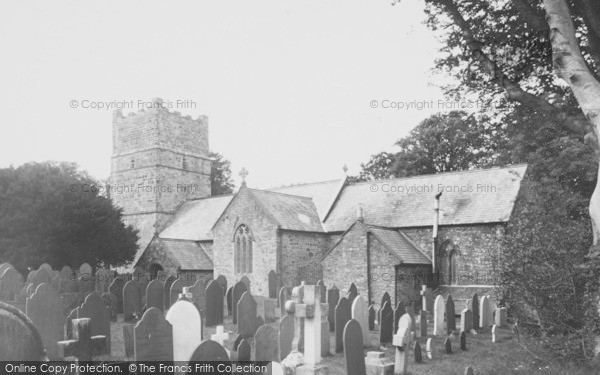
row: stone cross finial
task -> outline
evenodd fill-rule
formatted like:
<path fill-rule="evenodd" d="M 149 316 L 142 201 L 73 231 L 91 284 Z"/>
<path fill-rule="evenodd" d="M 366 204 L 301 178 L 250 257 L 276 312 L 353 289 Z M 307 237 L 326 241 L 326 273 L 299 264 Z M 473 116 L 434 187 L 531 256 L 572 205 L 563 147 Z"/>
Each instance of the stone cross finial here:
<path fill-rule="evenodd" d="M 245 178 L 250 174 L 244 166 L 239 173 L 239 176 L 242 177 L 242 185 L 244 186 L 246 185 Z"/>
<path fill-rule="evenodd" d="M 72 329 L 73 339 L 71 340 L 61 341 L 57 342 L 59 350 L 59 356 L 63 357 L 75 357 L 77 362 L 84 361 L 91 361 L 93 355 L 102 354 L 106 347 L 106 336 L 102 335 L 91 337 L 91 319 L 87 318 L 80 319 L 72 319 Z"/>
<path fill-rule="evenodd" d="M 218 342 L 222 346 L 224 345 L 224 341 L 228 339 L 229 339 L 229 332 L 225 332 L 223 326 L 217 326 L 216 331 L 216 333 L 211 335 L 211 340 Z"/>
<path fill-rule="evenodd" d="M 302 292 L 302 300 L 297 301 L 295 305 L 295 313 L 298 318 L 303 318 L 304 322 L 304 365 L 297 368 L 297 374 L 312 374 L 323 373 L 323 371 L 327 371 L 325 367 L 319 365 L 321 361 L 321 322 L 323 314 L 327 314 L 328 304 L 321 304 L 321 290 L 320 286 L 314 285 L 303 285 L 299 288 Z"/>

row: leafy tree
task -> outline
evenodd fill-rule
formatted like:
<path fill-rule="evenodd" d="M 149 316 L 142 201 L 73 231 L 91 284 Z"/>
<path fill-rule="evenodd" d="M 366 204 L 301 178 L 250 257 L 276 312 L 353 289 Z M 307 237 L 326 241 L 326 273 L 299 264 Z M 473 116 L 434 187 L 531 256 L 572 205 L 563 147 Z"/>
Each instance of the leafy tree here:
<path fill-rule="evenodd" d="M 22 272 L 29 267 L 37 268 L 41 264 L 45 262 L 58 269 L 66 264 L 76 268 L 85 261 L 93 266 L 120 266 L 132 261 L 136 253 L 137 231 L 122 223 L 122 211 L 114 207 L 109 199 L 98 194 L 98 189 L 92 188 L 100 185 L 73 163 L 46 162 L 25 164 L 16 168 L 12 167 L 0 170 L 0 259 L 9 262 Z"/>
<path fill-rule="evenodd" d="M 231 194 L 235 186 L 231 177 L 231 163 L 220 154 L 215 152 L 211 152 L 210 156 L 213 160 L 211 168 L 211 195 L 214 196 L 227 194 Z"/>

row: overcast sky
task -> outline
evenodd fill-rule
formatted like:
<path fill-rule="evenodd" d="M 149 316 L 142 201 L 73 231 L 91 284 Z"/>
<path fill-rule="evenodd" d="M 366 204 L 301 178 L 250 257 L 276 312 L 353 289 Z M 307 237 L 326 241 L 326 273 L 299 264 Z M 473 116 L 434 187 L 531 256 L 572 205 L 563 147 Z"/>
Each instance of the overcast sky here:
<path fill-rule="evenodd" d="M 389 0 L 303 1 L 158 1 L 131 2 L 127 1 L 68 2 L 22 1 L 5 2 L 0 17 L 0 93 L 2 133 L 0 140 L 0 167 L 44 160 L 74 161 L 99 180 L 109 177 L 112 140 L 112 110 L 82 109 L 82 102 L 149 101 L 156 96 L 175 103 L 180 100 L 196 103 L 190 108 L 172 108 L 184 114 L 209 116 L 210 147 L 230 160 L 236 181 L 243 165 L 251 172 L 247 179 L 249 187 L 266 187 L 339 178 L 345 163 L 354 175 L 373 153 L 392 150 L 394 142 L 435 110 L 442 91 L 433 86 L 441 79 L 430 74 L 439 46 L 433 34 L 425 28 L 422 0 L 409 0 L 392 7 Z M 436 102 L 433 109 L 393 109 L 391 102 L 432 101 Z M 71 101 L 79 103 L 78 108 L 71 108 Z M 138 109 L 124 109 L 125 115 Z"/>

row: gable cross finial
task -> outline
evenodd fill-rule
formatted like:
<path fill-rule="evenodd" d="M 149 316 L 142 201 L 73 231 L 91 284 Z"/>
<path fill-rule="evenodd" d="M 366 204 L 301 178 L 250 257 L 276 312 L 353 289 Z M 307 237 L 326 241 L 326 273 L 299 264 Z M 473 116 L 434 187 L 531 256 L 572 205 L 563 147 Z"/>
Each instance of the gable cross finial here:
<path fill-rule="evenodd" d="M 242 186 L 246 186 L 246 182 L 245 180 L 249 173 L 245 167 L 243 167 L 239 173 L 239 175 L 242 179 Z"/>
<path fill-rule="evenodd" d="M 348 168 L 346 163 L 345 165 L 344 163 L 343 170 L 344 174 L 347 175 Z"/>

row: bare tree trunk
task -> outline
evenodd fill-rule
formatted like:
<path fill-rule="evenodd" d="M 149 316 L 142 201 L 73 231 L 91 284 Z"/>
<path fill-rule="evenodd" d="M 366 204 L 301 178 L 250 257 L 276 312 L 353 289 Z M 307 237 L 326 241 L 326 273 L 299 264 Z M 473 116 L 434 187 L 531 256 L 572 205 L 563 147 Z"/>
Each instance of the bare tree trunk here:
<path fill-rule="evenodd" d="M 584 114 L 593 126 L 596 137 L 600 140 L 600 84 L 591 73 L 583 57 L 577 41 L 574 27 L 566 0 L 542 0 L 546 11 L 546 19 L 550 28 L 550 38 L 552 46 L 554 67 L 558 76 L 565 80 L 573 92 Z M 600 180 L 599 178 L 596 187 L 590 201 L 589 210 L 592 223 L 593 239 L 594 245 L 598 244 L 600 236 Z"/>

